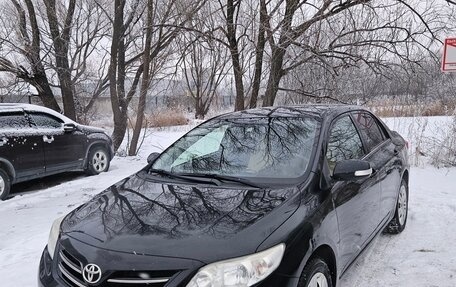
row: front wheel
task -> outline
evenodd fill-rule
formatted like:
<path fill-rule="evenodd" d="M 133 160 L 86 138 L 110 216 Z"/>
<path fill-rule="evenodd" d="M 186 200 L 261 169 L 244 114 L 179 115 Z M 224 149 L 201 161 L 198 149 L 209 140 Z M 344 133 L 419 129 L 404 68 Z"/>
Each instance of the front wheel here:
<path fill-rule="evenodd" d="M 298 284 L 299 287 L 333 287 L 330 271 L 326 263 L 322 259 L 318 258 L 315 258 L 309 261 L 304 269 Z"/>
<path fill-rule="evenodd" d="M 408 186 L 406 181 L 402 180 L 400 188 L 394 217 L 388 225 L 385 230 L 386 233 L 395 234 L 401 233 L 404 229 L 406 225 L 407 221 L 408 211 Z"/>
<path fill-rule="evenodd" d="M 89 153 L 88 162 L 86 170 L 86 173 L 90 175 L 96 175 L 102 172 L 104 172 L 108 171 L 110 164 L 110 157 L 108 152 L 106 148 L 98 146 L 91 149 Z"/>
<path fill-rule="evenodd" d="M 0 200 L 4 200 L 8 197 L 10 190 L 11 185 L 11 181 L 9 176 L 4 170 L 0 168 Z"/>

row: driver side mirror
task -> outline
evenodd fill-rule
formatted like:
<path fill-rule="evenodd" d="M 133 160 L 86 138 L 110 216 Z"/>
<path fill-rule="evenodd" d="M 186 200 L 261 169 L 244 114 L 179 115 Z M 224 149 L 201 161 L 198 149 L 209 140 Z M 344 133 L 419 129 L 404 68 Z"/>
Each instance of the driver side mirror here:
<path fill-rule="evenodd" d="M 334 169 L 333 175 L 333 179 L 341 181 L 349 181 L 356 180 L 369 177 L 372 175 L 373 171 L 368 161 L 358 160 L 344 160 L 337 163 Z"/>
<path fill-rule="evenodd" d="M 160 153 L 156 152 L 153 153 L 152 153 L 148 156 L 147 160 L 148 164 L 152 163 L 153 162 L 159 157 Z"/>
<path fill-rule="evenodd" d="M 64 124 L 63 128 L 65 133 L 70 133 L 75 131 L 76 129 L 76 125 L 72 123 L 67 123 L 65 124 Z"/>

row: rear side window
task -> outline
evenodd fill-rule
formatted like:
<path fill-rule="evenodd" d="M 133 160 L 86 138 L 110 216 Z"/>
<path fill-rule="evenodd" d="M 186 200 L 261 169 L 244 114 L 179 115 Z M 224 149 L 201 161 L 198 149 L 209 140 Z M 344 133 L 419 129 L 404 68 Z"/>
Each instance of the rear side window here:
<path fill-rule="evenodd" d="M 353 115 L 355 122 L 356 122 L 362 136 L 365 140 L 366 144 L 366 148 L 370 151 L 383 142 L 386 138 L 383 132 L 378 125 L 377 121 L 373 118 L 370 114 L 362 112 L 355 112 Z"/>
<path fill-rule="evenodd" d="M 31 116 L 33 122 L 37 128 L 56 129 L 60 129 L 62 126 L 62 122 L 58 119 L 52 116 L 42 113 L 32 113 Z"/>
<path fill-rule="evenodd" d="M 25 129 L 30 127 L 29 123 L 25 117 L 23 113 L 9 113 L 5 114 L 0 114 L 0 129 L 6 130 L 10 130 Z"/>
<path fill-rule="evenodd" d="M 337 162 L 344 160 L 353 159 L 358 159 L 364 156 L 364 152 L 362 142 L 360 137 L 354 124 L 348 115 L 340 118 L 336 120 L 332 127 L 330 131 L 328 146 L 326 155 L 331 172 L 332 172 Z"/>

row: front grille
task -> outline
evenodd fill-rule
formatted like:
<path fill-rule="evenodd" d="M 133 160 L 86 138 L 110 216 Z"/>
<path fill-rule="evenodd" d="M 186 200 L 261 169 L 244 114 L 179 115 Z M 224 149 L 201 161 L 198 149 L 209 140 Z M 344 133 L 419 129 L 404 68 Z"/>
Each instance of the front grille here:
<path fill-rule="evenodd" d="M 113 287 L 130 287 L 137 286 L 160 287 L 164 287 L 171 278 L 180 271 L 177 270 L 169 270 L 165 271 L 117 271 L 111 274 L 100 286 Z M 59 252 L 58 268 L 60 271 L 61 278 L 71 287 L 88 287 L 83 278 L 82 271 L 83 273 L 83 264 L 68 252 L 62 248 Z"/>
<path fill-rule="evenodd" d="M 173 276 L 179 271 L 117 271 L 112 274 L 107 280 L 106 286 L 115 287 L 138 286 L 138 285 L 154 287 L 161 287 L 165 286 L 172 276 Z"/>
<path fill-rule="evenodd" d="M 60 270 L 61 276 L 69 286 L 76 287 L 84 287 L 88 286 L 84 283 L 83 275 L 82 277 L 83 264 L 75 258 L 65 250 L 61 249 L 59 252 L 59 256 L 58 269 Z"/>

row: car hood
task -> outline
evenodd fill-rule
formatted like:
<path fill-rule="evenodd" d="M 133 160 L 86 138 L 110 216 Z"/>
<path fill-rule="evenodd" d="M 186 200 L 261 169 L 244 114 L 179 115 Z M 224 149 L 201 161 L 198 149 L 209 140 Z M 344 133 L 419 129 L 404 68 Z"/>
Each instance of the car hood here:
<path fill-rule="evenodd" d="M 133 175 L 112 186 L 69 214 L 62 224 L 62 232 L 66 235 L 93 246 L 107 250 L 147 255 L 185 258 L 198 260 L 207 263 L 223 259 L 254 253 L 259 245 L 293 213 L 300 204 L 297 187 L 277 189 L 232 188 L 165 183 L 141 176 Z"/>
<path fill-rule="evenodd" d="M 90 126 L 78 124 L 78 126 L 83 132 L 96 133 L 105 133 L 105 130 L 101 128 Z"/>

